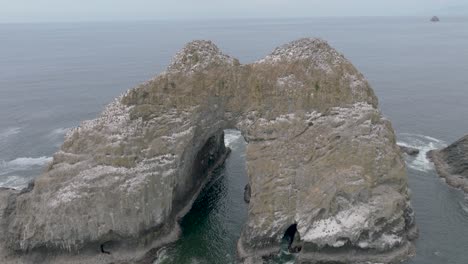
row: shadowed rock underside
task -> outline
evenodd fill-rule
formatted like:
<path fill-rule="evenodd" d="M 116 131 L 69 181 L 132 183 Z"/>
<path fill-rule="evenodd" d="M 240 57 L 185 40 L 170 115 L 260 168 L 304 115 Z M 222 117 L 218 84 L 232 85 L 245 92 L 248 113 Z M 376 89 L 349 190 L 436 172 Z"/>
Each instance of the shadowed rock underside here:
<path fill-rule="evenodd" d="M 222 161 L 226 154 L 222 138 L 224 129 L 238 128 L 248 143 L 246 154 L 250 191 L 248 219 L 238 243 L 239 258 L 248 262 L 278 251 L 281 239 L 291 225 L 296 225 L 300 244 L 299 263 L 335 262 L 338 255 L 343 263 L 369 261 L 392 263 L 413 254 L 411 240 L 415 235 L 414 218 L 409 201 L 405 168 L 390 122 L 380 115 L 377 99 L 365 78 L 340 54 L 320 39 L 301 39 L 280 47 L 263 59 L 251 64 L 241 65 L 239 61 L 224 54 L 210 41 L 193 41 L 177 54 L 167 70 L 148 82 L 128 91 L 111 103 L 97 119 L 85 122 L 68 133 L 64 143 L 45 173 L 36 179 L 34 186 L 21 193 L 9 190 L 0 192 L 1 225 L 2 231 L 0 255 L 6 256 L 5 263 L 29 262 L 42 258 L 56 264 L 65 259 L 71 263 L 118 263 L 138 261 L 149 249 L 159 247 L 177 238 L 177 219 L 186 212 L 206 180 L 211 169 Z M 112 254 L 101 254 L 101 250 Z"/>

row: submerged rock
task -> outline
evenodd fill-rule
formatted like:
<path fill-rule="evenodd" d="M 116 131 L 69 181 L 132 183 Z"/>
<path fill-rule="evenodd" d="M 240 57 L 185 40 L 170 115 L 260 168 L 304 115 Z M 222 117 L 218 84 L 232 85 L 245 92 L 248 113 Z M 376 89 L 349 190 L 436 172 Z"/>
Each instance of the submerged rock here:
<path fill-rule="evenodd" d="M 438 150 L 433 150 L 428 153 L 428 158 L 432 160 L 435 166 L 438 173 L 441 177 L 445 178 L 447 183 L 452 186 L 456 188 L 460 188 L 468 193 L 468 135 L 467 135 L 445 148 Z"/>
<path fill-rule="evenodd" d="M 238 243 L 239 257 L 243 260 L 254 261 L 276 252 L 287 229 L 294 225 L 298 231 L 295 245 L 300 245 L 299 262 L 304 263 L 336 259 L 389 263 L 406 258 L 413 250 L 410 234 L 414 234 L 414 218 L 409 201 L 405 168 L 390 122 L 383 117 L 377 107 L 378 101 L 367 81 L 344 56 L 319 39 L 301 39 L 280 47 L 262 60 L 246 65 L 224 54 L 210 41 L 193 41 L 177 54 L 167 70 L 153 79 L 125 93 L 108 106 L 98 119 L 84 122 L 77 128 L 70 131 L 46 172 L 37 178 L 30 190 L 17 194 L 0 195 L 0 204 L 8 197 L 8 207 L 3 206 L 0 255 L 6 256 L 4 263 L 32 263 L 47 259 L 47 263 L 109 263 L 121 261 L 132 262 L 150 258 L 152 250 L 175 240 L 178 234 L 177 220 L 186 213 L 212 170 L 223 161 L 228 152 L 223 143 L 223 129 L 234 128 L 241 130 L 247 142 L 246 159 L 251 193 L 248 218 Z"/>
<path fill-rule="evenodd" d="M 409 147 L 401 145 L 398 145 L 399 149 L 400 147 L 401 152 L 402 152 L 410 156 L 417 156 L 419 154 L 420 150 L 416 148 Z"/>
<path fill-rule="evenodd" d="M 440 20 L 437 16 L 433 16 L 430 21 L 433 22 L 439 22 Z"/>

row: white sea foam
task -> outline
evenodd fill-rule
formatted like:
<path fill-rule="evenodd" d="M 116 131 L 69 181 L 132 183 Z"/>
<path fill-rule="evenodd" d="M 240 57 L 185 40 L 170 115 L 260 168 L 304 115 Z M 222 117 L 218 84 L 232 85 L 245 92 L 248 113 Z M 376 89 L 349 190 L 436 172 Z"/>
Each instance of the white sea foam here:
<path fill-rule="evenodd" d="M 18 171 L 28 170 L 34 168 L 34 167 L 43 166 L 49 162 L 52 161 L 52 157 L 47 157 L 43 156 L 41 157 L 35 158 L 27 157 L 23 157 L 19 158 L 9 161 L 0 160 L 0 175 L 5 175 L 13 172 Z"/>
<path fill-rule="evenodd" d="M 337 238 L 337 236 L 347 237 L 351 237 L 356 234 L 357 230 L 367 227 L 369 217 L 373 212 L 374 208 L 364 204 L 362 205 L 358 205 L 349 209 L 341 211 L 335 216 L 317 221 L 316 220 L 310 228 L 306 224 L 302 224 L 298 231 L 303 234 L 302 238 L 304 241 L 317 243 L 318 242 L 336 247 L 340 247 L 344 245 Z"/>
<path fill-rule="evenodd" d="M 155 264 L 161 264 L 170 263 L 170 256 L 169 256 L 167 248 L 163 247 L 157 251 L 157 255 L 156 260 L 152 263 Z"/>
<path fill-rule="evenodd" d="M 0 141 L 2 141 L 13 135 L 18 134 L 21 130 L 21 128 L 17 127 L 10 127 L 0 131 Z"/>
<path fill-rule="evenodd" d="M 30 180 L 28 177 L 12 175 L 10 176 L 0 176 L 0 187 L 3 187 L 17 189 L 21 189 L 27 186 L 27 185 Z"/>
<path fill-rule="evenodd" d="M 241 132 L 237 130 L 225 130 L 225 134 L 224 139 L 225 145 L 232 148 L 236 142 L 242 138 Z"/>
<path fill-rule="evenodd" d="M 12 166 L 21 168 L 23 167 L 40 166 L 45 164 L 51 161 L 53 157 L 49 157 L 43 156 L 41 157 L 35 158 L 27 157 L 23 157 L 15 159 L 9 162 L 8 163 Z"/>
<path fill-rule="evenodd" d="M 62 136 L 66 134 L 70 129 L 71 128 L 57 128 L 53 130 L 52 130 L 50 134 L 52 136 Z"/>
<path fill-rule="evenodd" d="M 428 151 L 435 149 L 439 149 L 445 147 L 447 144 L 443 141 L 430 136 L 415 134 L 406 133 L 398 134 L 398 144 L 403 146 L 415 148 L 419 149 L 420 153 L 415 157 L 406 157 L 406 162 L 408 167 L 415 170 L 422 171 L 426 171 L 433 170 L 434 166 L 426 156 Z"/>

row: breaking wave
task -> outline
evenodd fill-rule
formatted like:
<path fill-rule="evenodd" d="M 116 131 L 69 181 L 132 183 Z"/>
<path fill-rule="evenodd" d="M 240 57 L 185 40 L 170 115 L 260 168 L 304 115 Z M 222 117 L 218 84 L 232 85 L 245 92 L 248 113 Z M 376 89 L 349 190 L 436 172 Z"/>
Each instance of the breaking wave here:
<path fill-rule="evenodd" d="M 163 247 L 157 253 L 156 261 L 155 259 L 152 264 L 170 264 L 175 263 L 175 259 L 173 254 L 176 254 L 177 252 L 173 250 Z M 192 257 L 188 260 L 184 261 L 184 263 L 193 264 L 208 264 L 207 260 L 199 259 L 199 257 Z M 229 264 L 231 263 L 227 263 L 225 264 Z"/>
<path fill-rule="evenodd" d="M 49 162 L 52 161 L 52 157 L 47 157 L 44 156 L 36 158 L 26 157 L 22 157 L 9 161 L 0 160 L 0 175 L 5 175 L 14 172 L 18 171 L 22 171 L 31 169 L 35 167 L 43 166 Z"/>
<path fill-rule="evenodd" d="M 169 262 L 171 258 L 170 257 L 168 253 L 168 252 L 167 248 L 164 247 L 158 250 L 156 260 L 152 263 L 155 264 L 163 264 Z"/>
<path fill-rule="evenodd" d="M 412 157 L 406 156 L 406 162 L 408 167 L 412 169 L 425 172 L 434 169 L 432 162 L 426 157 L 427 152 L 434 149 L 439 149 L 444 147 L 448 145 L 444 141 L 437 139 L 433 137 L 423 135 L 406 133 L 398 134 L 398 144 L 403 146 L 415 148 L 419 149 L 420 153 L 416 157 Z"/>
<path fill-rule="evenodd" d="M 25 187 L 26 187 L 30 180 L 30 178 L 28 177 L 12 175 L 13 176 L 5 176 L 3 180 L 2 178 L 0 182 L 0 187 L 3 187 L 17 189 L 21 189 Z"/>
<path fill-rule="evenodd" d="M 20 189 L 27 186 L 28 182 L 34 177 L 25 175 L 31 174 L 31 171 L 38 170 L 51 161 L 52 161 L 52 157 L 44 157 L 33 158 L 29 157 L 23 157 L 19 158 L 9 161 L 0 160 L 0 187 L 4 187 L 11 188 Z"/>
<path fill-rule="evenodd" d="M 230 130 L 225 130 L 224 142 L 227 147 L 234 147 L 235 143 L 242 138 L 241 132 L 237 130 L 233 130 L 229 129 Z"/>

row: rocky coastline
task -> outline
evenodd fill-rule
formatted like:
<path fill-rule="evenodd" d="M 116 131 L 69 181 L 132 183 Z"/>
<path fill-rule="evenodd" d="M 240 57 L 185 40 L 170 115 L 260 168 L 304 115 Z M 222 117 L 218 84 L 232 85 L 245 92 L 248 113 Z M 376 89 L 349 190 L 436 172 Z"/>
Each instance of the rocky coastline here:
<path fill-rule="evenodd" d="M 236 59 L 224 54 L 211 41 L 194 41 L 189 43 L 176 55 L 166 71 L 114 100 L 97 119 L 84 122 L 68 133 L 64 143 L 45 172 L 26 191 L 0 190 L 0 259 L 1 263 L 133 263 L 150 262 L 158 248 L 177 239 L 179 232 L 177 221 L 188 211 L 213 169 L 221 165 L 230 151 L 224 145 L 223 129 L 237 128 L 247 142 L 246 158 L 249 181 L 245 199 L 249 201 L 248 219 L 238 241 L 239 262 L 260 264 L 262 257 L 277 253 L 283 236 L 292 234 L 299 263 L 316 263 L 326 261 L 345 263 L 369 262 L 394 263 L 414 254 L 413 241 L 418 234 L 410 201 L 405 165 L 390 122 L 378 110 L 378 100 L 366 79 L 344 56 L 320 39 L 304 38 L 280 46 L 262 60 L 243 65 Z"/>
<path fill-rule="evenodd" d="M 1 263 L 38 263 L 63 264 L 61 263 L 80 264 L 88 263 L 103 264 L 111 263 L 118 264 L 136 263 L 147 264 L 152 264 L 156 256 L 157 252 L 160 248 L 176 241 L 181 236 L 181 232 L 178 222 L 188 213 L 199 194 L 203 188 L 210 179 L 214 171 L 222 166 L 232 150 L 224 145 L 224 132 L 221 131 L 211 144 L 205 145 L 209 148 L 202 150 L 201 154 L 209 154 L 198 158 L 203 159 L 211 159 L 211 163 L 197 171 L 195 173 L 202 178 L 201 182 L 195 186 L 184 202 L 184 204 L 176 213 L 172 222 L 167 221 L 166 226 L 161 228 L 165 233 L 156 235 L 152 234 L 146 235 L 142 234 L 134 238 L 126 238 L 124 243 L 116 243 L 112 241 L 102 242 L 99 247 L 95 242 L 87 245 L 76 251 L 66 251 L 50 249 L 35 249 L 30 252 L 25 253 L 12 251 L 5 247 L 6 242 L 0 239 L 0 257 Z M 0 220 L 7 219 L 8 215 L 14 207 L 14 203 L 17 196 L 32 190 L 30 186 L 22 190 L 17 190 L 4 188 L 0 188 L 0 212 L 5 214 L 0 216 Z M 4 229 L 9 228 L 6 226 L 2 226 Z"/>
<path fill-rule="evenodd" d="M 433 162 L 438 173 L 440 177 L 444 178 L 449 185 L 455 188 L 459 188 L 468 194 L 468 135 L 458 140 L 447 147 L 442 149 L 436 150 L 432 150 L 427 153 L 428 158 Z"/>

